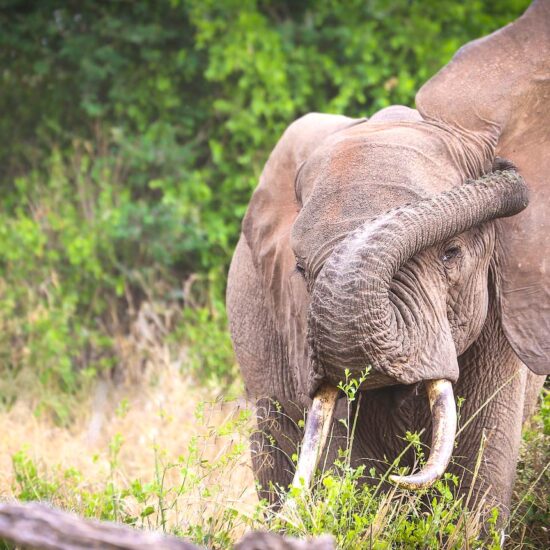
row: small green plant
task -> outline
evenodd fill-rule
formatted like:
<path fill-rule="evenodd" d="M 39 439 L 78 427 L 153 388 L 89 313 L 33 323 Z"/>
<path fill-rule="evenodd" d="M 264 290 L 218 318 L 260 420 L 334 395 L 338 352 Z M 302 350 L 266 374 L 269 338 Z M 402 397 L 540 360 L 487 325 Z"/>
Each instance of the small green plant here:
<path fill-rule="evenodd" d="M 425 462 L 425 453 L 419 434 L 407 432 L 405 439 L 408 445 L 381 476 L 374 468 L 366 473 L 364 464 L 353 468 L 350 462 L 352 444 L 359 411 L 361 396 L 359 389 L 368 376 L 368 369 L 357 379 L 352 379 L 349 371 L 345 371 L 345 380 L 337 386 L 345 395 L 348 403 L 347 418 L 340 420 L 347 432 L 347 446 L 341 450 L 332 468 L 315 478 L 313 491 L 303 486 L 290 488 L 290 501 L 279 510 L 267 515 L 267 528 L 302 538 L 330 533 L 334 536 L 338 548 L 346 549 L 363 548 L 381 549 L 400 548 L 460 549 L 465 547 L 474 548 L 499 548 L 501 532 L 497 526 L 498 513 L 495 509 L 487 522 L 485 509 L 480 505 L 470 511 L 464 498 L 455 498 L 454 490 L 458 485 L 458 478 L 448 473 L 431 488 L 412 493 L 388 486 L 387 476 L 396 469 L 402 473 L 398 462 L 409 449 L 414 449 L 417 463 L 421 467 Z M 283 502 L 287 497 L 282 490 L 280 496 Z M 488 532 L 482 536 L 482 527 Z M 365 482 L 368 474 L 369 482 Z"/>
<path fill-rule="evenodd" d="M 355 427 L 355 424 L 358 417 L 360 402 L 362 394 L 359 392 L 359 388 L 367 378 L 370 371 L 370 367 L 367 367 L 360 375 L 359 379 L 352 378 L 349 369 L 345 368 L 345 381 L 339 383 L 337 387 L 343 392 L 346 397 L 347 409 L 347 415 L 345 419 L 341 419 L 340 422 L 345 426 L 347 433 L 348 448 L 351 450 L 352 441 Z M 349 421 L 351 414 L 351 408 L 356 399 L 358 399 L 358 403 L 354 417 L 354 422 L 350 430 Z"/>
<path fill-rule="evenodd" d="M 334 536 L 338 547 L 343 549 L 366 548 L 438 548 L 459 549 L 467 546 L 471 548 L 499 548 L 499 546 L 487 546 L 487 541 L 478 539 L 482 521 L 482 510 L 467 510 L 462 499 L 455 499 L 452 490 L 458 481 L 448 474 L 431 489 L 413 493 L 392 489 L 388 492 L 380 492 L 380 485 L 369 485 L 364 482 L 365 473 L 363 465 L 353 469 L 343 461 L 336 461 L 335 468 L 320 477 L 313 492 L 293 494 L 295 507 L 284 507 L 282 512 L 272 514 L 267 523 L 268 527 L 293 536 L 304 537 L 329 533 Z M 489 521 L 490 540 L 499 540 L 500 534 L 495 522 Z M 469 528 L 465 529 L 463 524 L 468 524 Z"/>
<path fill-rule="evenodd" d="M 214 549 L 229 548 L 243 529 L 249 529 L 260 522 L 264 503 L 259 503 L 247 513 L 238 503 L 241 496 L 250 489 L 245 485 L 236 493 L 228 483 L 236 470 L 242 469 L 243 458 L 247 453 L 248 439 L 251 429 L 251 410 L 244 408 L 235 409 L 220 425 L 211 426 L 205 410 L 220 407 L 217 403 L 211 404 L 201 403 L 196 412 L 196 421 L 204 426 L 204 433 L 191 439 L 186 454 L 174 457 L 168 455 L 167 451 L 157 444 L 147 451 L 154 454 L 153 469 L 147 479 L 127 477 L 121 457 L 126 441 L 119 433 L 113 437 L 102 454 L 95 457 L 95 461 L 104 461 L 107 467 L 103 475 L 97 479 L 87 480 L 74 468 L 49 467 L 31 457 L 28 450 L 22 449 L 13 456 L 14 481 L 13 493 L 16 498 L 23 501 L 42 500 L 89 517 L 126 523 L 137 527 L 152 528 L 186 537 Z M 213 455 L 210 450 L 212 438 L 218 440 L 217 451 Z M 123 402 L 122 409 L 127 410 L 128 404 Z M 234 495 L 229 501 L 228 490 Z"/>
<path fill-rule="evenodd" d="M 213 549 L 230 548 L 244 531 L 253 529 L 272 530 L 293 536 L 308 537 L 329 533 L 334 536 L 338 548 L 347 549 L 363 548 L 371 549 L 414 548 L 457 550 L 464 548 L 496 550 L 500 548 L 501 528 L 497 509 L 487 512 L 482 502 L 470 507 L 468 497 L 456 498 L 454 491 L 460 480 L 447 472 L 432 488 L 413 493 L 387 486 L 387 474 L 399 467 L 398 459 L 383 475 L 350 464 L 348 447 L 341 452 L 333 467 L 316 477 L 314 491 L 292 488 L 293 506 L 274 511 L 265 501 L 245 506 L 240 502 L 250 487 L 245 484 L 235 492 L 233 477 L 247 459 L 252 411 L 239 406 L 220 423 L 212 424 L 210 420 L 212 404 L 200 403 L 195 412 L 195 421 L 204 427 L 203 433 L 192 438 L 184 455 L 172 456 L 158 443 L 142 451 L 154 454 L 152 471 L 144 478 L 128 478 L 121 456 L 127 442 L 116 434 L 98 459 L 107 464 L 103 477 L 88 481 L 77 469 L 49 466 L 36 460 L 24 449 L 13 456 L 14 496 L 21 500 L 46 500 L 86 516 L 127 523 L 138 527 L 153 528 L 185 537 Z M 545 427 L 550 409 L 548 392 L 544 392 L 541 410 L 525 435 L 525 448 L 520 462 L 516 501 L 506 530 L 515 548 L 544 548 L 544 529 L 548 516 L 548 496 L 545 488 L 549 480 L 548 437 Z M 417 434 L 406 434 L 407 448 L 415 448 L 418 463 L 422 464 L 425 454 Z M 360 400 L 359 381 L 352 382 L 348 377 L 341 389 L 351 399 Z M 124 400 L 118 408 L 120 416 L 128 413 L 129 404 Z M 209 452 L 213 440 L 218 443 L 216 453 Z M 167 423 L 173 420 L 160 410 Z M 287 488 L 279 488 L 284 499 Z M 355 419 L 349 423 L 351 436 Z"/>
<path fill-rule="evenodd" d="M 512 507 L 509 533 L 511 540 L 521 543 L 521 547 L 538 549 L 548 547 L 550 543 L 550 535 L 548 528 L 550 521 L 550 494 L 548 490 L 550 486 L 550 391 L 546 387 L 540 397 L 540 407 L 537 413 L 530 421 L 524 432 L 524 439 L 517 470 L 517 478 L 514 494 L 515 503 Z"/>
<path fill-rule="evenodd" d="M 25 450 L 21 450 L 12 456 L 12 462 L 14 473 L 14 479 L 17 489 L 16 495 L 18 499 L 26 501 L 39 500 L 51 500 L 61 487 L 59 480 L 48 480 L 47 476 L 40 472 L 38 466 L 27 454 Z"/>

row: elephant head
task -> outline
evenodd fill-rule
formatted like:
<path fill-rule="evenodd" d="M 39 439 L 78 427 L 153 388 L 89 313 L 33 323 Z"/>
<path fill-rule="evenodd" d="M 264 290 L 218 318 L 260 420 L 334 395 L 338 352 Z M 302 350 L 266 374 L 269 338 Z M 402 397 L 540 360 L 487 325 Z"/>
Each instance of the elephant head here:
<path fill-rule="evenodd" d="M 393 480 L 412 489 L 432 483 L 445 469 L 452 453 L 457 418 L 451 384 L 460 376 L 457 358 L 478 338 L 486 320 L 490 286 L 499 302 L 502 326 L 512 348 L 523 362 L 536 374 L 550 373 L 550 276 L 545 255 L 550 248 L 550 218 L 544 214 L 550 206 L 550 187 L 544 182 L 550 172 L 550 1 L 538 0 L 514 23 L 489 36 L 466 45 L 417 95 L 418 112 L 402 107 L 388 108 L 366 121 L 312 114 L 291 126 L 270 157 L 244 222 L 244 233 L 269 294 L 278 329 L 287 332 L 288 355 L 301 388 L 313 399 L 295 480 L 310 479 L 325 439 L 337 394 L 336 387 L 348 371 L 358 377 L 367 366 L 373 368 L 362 389 L 397 384 L 426 383 L 433 417 L 432 453 L 422 473 Z"/>

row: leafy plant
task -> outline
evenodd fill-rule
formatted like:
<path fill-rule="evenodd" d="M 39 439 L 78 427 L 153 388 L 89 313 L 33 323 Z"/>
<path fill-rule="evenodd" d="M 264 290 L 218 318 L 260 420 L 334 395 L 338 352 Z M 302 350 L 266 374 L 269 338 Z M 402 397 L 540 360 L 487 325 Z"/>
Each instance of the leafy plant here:
<path fill-rule="evenodd" d="M 274 530 L 291 536 L 306 537 L 329 533 L 333 535 L 339 548 L 447 548 L 500 548 L 501 527 L 496 509 L 488 514 L 482 502 L 470 506 L 467 499 L 453 497 L 459 479 L 447 473 L 433 488 L 414 493 L 385 486 L 388 471 L 382 476 L 366 471 L 364 466 L 352 467 L 347 459 L 349 448 L 343 450 L 334 467 L 317 476 L 314 491 L 292 488 L 293 505 L 274 510 L 264 501 L 252 503 L 249 496 L 242 502 L 250 486 L 239 482 L 247 458 L 248 438 L 254 427 L 251 422 L 252 410 L 234 406 L 223 422 L 211 425 L 211 414 L 220 404 L 202 403 L 196 408 L 194 420 L 201 432 L 192 437 L 185 453 L 174 456 L 159 441 L 149 448 L 140 448 L 139 453 L 154 453 L 151 469 L 138 477 L 128 476 L 122 454 L 129 442 L 117 433 L 95 460 L 105 462 L 104 474 L 88 480 L 78 469 L 57 466 L 32 458 L 28 448 L 13 455 L 14 496 L 22 500 L 44 500 L 87 516 L 123 522 L 139 527 L 153 528 L 186 537 L 215 549 L 230 548 L 246 529 Z M 510 548 L 544 548 L 544 527 L 547 469 L 538 470 L 532 462 L 532 457 L 545 449 L 545 454 L 536 459 L 548 461 L 548 442 L 532 441 L 536 436 L 527 434 L 522 455 L 529 468 L 522 466 L 510 524 L 506 527 Z M 123 401 L 117 414 L 124 415 L 129 412 L 129 404 Z M 547 412 L 546 406 L 533 427 L 541 425 Z M 167 415 L 162 422 L 179 422 Z M 416 446 L 416 438 L 411 436 L 409 445 Z M 370 477 L 370 483 L 364 483 L 365 477 Z M 399 468 L 398 461 L 390 467 Z"/>

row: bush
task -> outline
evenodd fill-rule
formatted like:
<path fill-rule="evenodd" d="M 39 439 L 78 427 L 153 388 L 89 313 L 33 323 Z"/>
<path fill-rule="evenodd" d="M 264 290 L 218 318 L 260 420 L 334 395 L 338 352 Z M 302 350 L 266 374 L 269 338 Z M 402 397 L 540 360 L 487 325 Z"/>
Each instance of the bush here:
<path fill-rule="evenodd" d="M 193 433 L 186 451 L 176 455 L 173 446 L 173 426 L 181 426 L 181 418 L 171 416 L 172 408 L 182 406 L 167 402 L 168 408 L 161 411 L 161 422 L 153 446 L 140 444 L 138 449 L 117 432 L 93 461 L 105 465 L 92 479 L 73 467 L 44 463 L 25 448 L 13 456 L 14 496 L 21 500 L 43 500 L 85 516 L 127 523 L 138 527 L 153 528 L 185 537 L 214 549 L 228 548 L 241 537 L 244 530 L 270 530 L 302 538 L 331 533 L 341 549 L 440 548 L 452 549 L 471 548 L 499 549 L 501 534 L 497 511 L 484 509 L 484 502 L 469 502 L 467 497 L 455 499 L 452 492 L 459 480 L 448 474 L 431 489 L 414 492 L 393 488 L 388 492 L 381 492 L 381 483 L 398 463 L 391 465 L 384 476 L 349 466 L 347 449 L 343 449 L 333 469 L 315 477 L 315 493 L 300 488 L 291 490 L 291 500 L 277 511 L 251 497 L 247 454 L 248 438 L 253 428 L 253 412 L 238 405 L 199 403 L 192 422 L 198 431 Z M 548 541 L 546 528 L 550 502 L 547 495 L 549 434 L 542 430 L 548 416 L 548 392 L 544 392 L 544 407 L 524 440 L 521 467 L 509 523 L 505 526 L 508 548 L 545 548 Z M 129 475 L 127 462 L 134 463 L 136 454 L 152 466 L 140 476 Z M 415 434 L 409 438 L 421 461 L 423 454 Z M 117 415 L 132 414 L 131 405 L 123 401 Z M 368 486 L 361 482 L 367 474 L 376 484 Z M 225 419 L 212 425 L 213 415 L 221 416 Z M 350 386 L 346 396 L 354 398 L 355 390 Z M 170 453 L 162 444 L 173 447 Z"/>
<path fill-rule="evenodd" d="M 174 314 L 162 332 L 191 344 L 190 362 L 199 377 L 228 376 L 233 367 L 221 311 L 226 271 L 249 196 L 271 148 L 290 121 L 311 110 L 361 116 L 392 103 L 412 104 L 415 91 L 466 41 L 490 32 L 520 15 L 529 0 L 412 3 L 405 0 L 337 3 L 327 0 L 302 2 L 255 0 L 219 2 L 211 0 L 164 0 L 157 2 L 42 1 L 6 0 L 0 16 L 0 106 L 5 115 L 0 122 L 0 160 L 3 188 L 0 252 L 0 400 L 9 406 L 24 387 L 32 387 L 44 406 L 65 421 L 71 416 L 59 393 L 75 394 L 94 373 L 124 368 L 125 359 L 118 342 L 121 334 L 129 334 L 145 301 Z M 207 282 L 208 308 L 177 315 L 176 311 L 192 306 L 182 290 L 185 281 L 197 276 Z"/>

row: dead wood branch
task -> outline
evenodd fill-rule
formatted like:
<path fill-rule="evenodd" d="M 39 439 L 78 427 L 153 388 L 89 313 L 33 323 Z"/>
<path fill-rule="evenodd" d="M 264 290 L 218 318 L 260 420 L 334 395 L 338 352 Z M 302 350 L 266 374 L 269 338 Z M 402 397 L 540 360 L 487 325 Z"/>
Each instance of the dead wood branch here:
<path fill-rule="evenodd" d="M 143 531 L 124 525 L 81 518 L 73 514 L 55 509 L 43 503 L 14 503 L 0 503 L 0 539 L 28 549 L 47 550 L 87 550 L 91 549 L 114 550 L 200 550 L 197 546 L 176 537 L 148 531 Z M 253 532 L 246 535 L 236 547 L 240 550 L 334 550 L 333 537 L 325 536 L 307 541 L 283 537 L 274 533 L 260 532 Z"/>
<path fill-rule="evenodd" d="M 136 550 L 141 549 L 176 550 L 199 550 L 196 546 L 176 537 L 139 530 L 123 525 L 80 518 L 73 514 L 57 510 L 44 504 L 34 503 L 25 504 L 15 503 L 1 503 L 0 508 L 0 538 L 26 548 L 50 550 L 87 550 L 92 548 L 110 550 Z"/>

